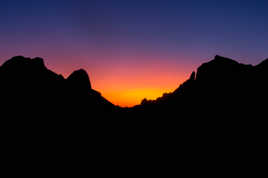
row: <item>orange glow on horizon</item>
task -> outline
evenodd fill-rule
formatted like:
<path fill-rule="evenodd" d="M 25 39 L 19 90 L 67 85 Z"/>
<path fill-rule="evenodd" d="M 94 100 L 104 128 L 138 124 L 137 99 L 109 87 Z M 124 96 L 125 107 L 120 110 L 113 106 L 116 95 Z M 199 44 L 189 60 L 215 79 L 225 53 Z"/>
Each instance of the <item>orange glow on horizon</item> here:
<path fill-rule="evenodd" d="M 111 102 L 116 105 L 118 105 L 122 107 L 129 107 L 140 104 L 141 102 L 144 98 L 153 100 L 163 95 L 163 93 L 170 92 L 174 91 L 172 90 L 165 90 L 154 88 L 132 88 L 132 89 L 120 91 L 109 91 L 105 92 L 105 90 L 102 95 L 106 98 Z"/>
<path fill-rule="evenodd" d="M 191 73 L 186 70 L 182 68 L 180 69 L 175 65 L 166 66 L 164 64 L 146 68 L 149 66 L 140 67 L 134 66 L 131 68 L 122 67 L 121 69 L 110 73 L 102 77 L 103 78 L 96 76 L 92 81 L 92 85 L 94 89 L 101 92 L 102 96 L 104 97 L 114 104 L 124 107 L 131 107 L 140 104 L 143 99 L 153 100 L 161 97 L 164 93 L 168 93 L 172 92 L 176 89 L 186 80 L 187 80 Z"/>
<path fill-rule="evenodd" d="M 106 62 L 105 65 L 96 63 L 72 63 L 63 65 L 61 64 L 48 65 L 48 68 L 62 75 L 66 78 L 76 69 L 83 68 L 87 71 L 90 78 L 91 84 L 93 89 L 101 93 L 102 96 L 114 104 L 123 107 L 131 107 L 140 104 L 143 99 L 156 99 L 166 93 L 172 92 L 179 87 L 180 84 L 187 80 L 191 73 L 193 68 L 194 68 L 192 64 L 182 63 L 184 64 L 179 64 L 174 60 L 167 60 L 168 62 L 163 61 L 156 57 L 150 57 L 154 60 L 147 60 L 149 56 L 137 57 L 138 59 L 142 58 L 146 59 L 138 62 L 134 59 L 128 58 L 128 60 L 116 61 L 110 60 Z"/>

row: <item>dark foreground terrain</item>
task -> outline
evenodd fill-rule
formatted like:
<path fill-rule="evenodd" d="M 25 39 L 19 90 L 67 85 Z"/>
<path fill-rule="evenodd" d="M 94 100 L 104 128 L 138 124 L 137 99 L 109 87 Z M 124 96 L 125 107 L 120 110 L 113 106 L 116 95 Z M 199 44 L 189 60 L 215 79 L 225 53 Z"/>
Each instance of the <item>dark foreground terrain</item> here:
<path fill-rule="evenodd" d="M 7 150 L 15 152 L 25 150 L 34 145 L 33 153 L 40 149 L 46 150 L 52 155 L 58 154 L 65 160 L 64 154 L 76 152 L 80 156 L 86 156 L 89 151 L 95 157 L 110 157 L 116 159 L 115 155 L 126 156 L 125 161 L 138 159 L 142 156 L 153 162 L 167 158 L 188 157 L 202 157 L 206 155 L 214 155 L 222 160 L 229 155 L 236 155 L 242 159 L 244 154 L 250 155 L 251 151 L 260 154 L 266 149 L 267 135 L 267 119 L 268 59 L 255 66 L 242 64 L 233 60 L 219 56 L 212 60 L 201 65 L 197 70 L 191 74 L 189 79 L 173 92 L 166 94 L 154 101 L 144 99 L 141 104 L 132 108 L 121 108 L 114 105 L 101 96 L 99 92 L 91 88 L 89 77 L 85 71 L 81 69 L 74 72 L 67 78 L 48 70 L 45 65 L 43 59 L 39 58 L 30 59 L 19 56 L 6 61 L 0 68 L 0 98 L 1 126 L 6 142 Z M 48 156 L 45 150 L 42 154 Z"/>
<path fill-rule="evenodd" d="M 39 58 L 29 59 L 21 56 L 17 56 L 5 62 L 0 68 L 0 84 L 1 104 L 4 111 L 9 111 L 10 116 L 19 114 L 21 117 L 26 116 L 30 119 L 38 117 L 54 118 L 53 121 L 62 120 L 95 120 L 103 117 L 106 119 L 116 120 L 116 117 L 132 118 L 146 120 L 176 120 L 187 121 L 186 117 L 195 116 L 195 120 L 204 120 L 203 116 L 217 121 L 222 115 L 229 118 L 236 117 L 231 120 L 240 120 L 242 116 L 256 116 L 265 110 L 267 95 L 268 60 L 266 60 L 255 66 L 242 64 L 230 59 L 218 56 L 210 62 L 202 64 L 197 70 L 191 74 L 190 78 L 173 92 L 165 94 L 161 97 L 154 101 L 144 99 L 141 104 L 131 108 L 121 108 L 114 105 L 102 97 L 100 93 L 91 88 L 89 77 L 86 72 L 82 69 L 75 71 L 66 79 L 62 76 L 55 73 L 46 68 L 43 59 Z M 70 116 L 75 118 L 69 118 Z"/>
<path fill-rule="evenodd" d="M 123 114 L 130 117 L 134 115 L 140 117 L 160 114 L 168 119 L 182 119 L 179 115 L 195 115 L 204 114 L 210 117 L 213 111 L 218 111 L 220 115 L 242 114 L 257 114 L 263 108 L 267 94 L 268 60 L 266 60 L 255 66 L 242 64 L 230 59 L 218 56 L 210 62 L 202 64 L 197 70 L 197 72 L 193 72 L 188 80 L 172 93 L 167 93 L 155 100 L 148 100 L 144 99 L 141 104 L 131 108 L 121 108 L 114 105 L 102 97 L 100 93 L 92 89 L 88 74 L 82 69 L 75 71 L 66 79 L 62 76 L 55 73 L 46 68 L 43 59 L 39 58 L 30 59 L 18 56 L 6 61 L 0 68 L 1 103 L 5 109 L 11 109 L 18 112 L 11 112 L 8 114 L 17 114 L 19 113 L 27 115 L 28 117 L 45 116 L 51 117 L 69 115 L 81 115 L 83 118 L 92 119 L 103 116 L 119 116 Z M 177 114 L 172 116 L 170 114 Z"/>

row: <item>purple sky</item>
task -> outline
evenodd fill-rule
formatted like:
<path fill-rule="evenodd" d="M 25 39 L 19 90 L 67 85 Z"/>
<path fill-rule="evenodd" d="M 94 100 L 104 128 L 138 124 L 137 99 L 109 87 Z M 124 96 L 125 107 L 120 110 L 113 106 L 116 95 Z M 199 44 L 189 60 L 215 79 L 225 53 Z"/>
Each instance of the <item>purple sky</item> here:
<path fill-rule="evenodd" d="M 268 1 L 258 0 L 254 1 L 244 0 L 228 0 L 222 1 L 202 0 L 183 0 L 179 1 L 167 0 L 89 0 L 2 0 L 0 7 L 0 63 L 16 55 L 23 55 L 29 57 L 43 57 L 48 67 L 58 73 L 63 73 L 66 77 L 74 70 L 78 68 L 85 68 L 90 75 L 94 88 L 98 90 L 107 98 L 118 104 L 125 105 L 138 104 L 143 97 L 155 98 L 165 91 L 172 91 L 182 82 L 202 63 L 212 58 L 217 54 L 236 59 L 240 62 L 255 64 L 268 57 L 267 51 L 268 41 L 268 25 L 267 21 L 268 15 Z"/>

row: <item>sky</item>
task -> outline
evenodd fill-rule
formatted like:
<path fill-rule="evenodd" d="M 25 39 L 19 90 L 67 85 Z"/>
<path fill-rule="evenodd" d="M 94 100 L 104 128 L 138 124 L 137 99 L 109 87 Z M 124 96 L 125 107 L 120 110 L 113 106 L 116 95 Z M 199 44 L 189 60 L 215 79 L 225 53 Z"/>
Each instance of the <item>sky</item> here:
<path fill-rule="evenodd" d="M 204 62 L 212 59 L 216 54 L 232 58 L 243 63 L 257 64 L 268 57 L 267 51 L 268 41 L 268 1 L 262 0 L 174 0 L 1 0 L 0 5 L 0 64 L 14 56 L 21 55 L 28 57 L 40 57 L 44 58 L 46 66 L 57 73 L 62 74 L 66 77 L 73 71 L 82 68 L 88 72 L 93 88 L 101 93 L 106 98 L 115 104 L 123 106 L 132 106 L 140 103 L 143 98 L 154 99 L 167 92 L 171 92 L 190 76 L 191 72 Z"/>

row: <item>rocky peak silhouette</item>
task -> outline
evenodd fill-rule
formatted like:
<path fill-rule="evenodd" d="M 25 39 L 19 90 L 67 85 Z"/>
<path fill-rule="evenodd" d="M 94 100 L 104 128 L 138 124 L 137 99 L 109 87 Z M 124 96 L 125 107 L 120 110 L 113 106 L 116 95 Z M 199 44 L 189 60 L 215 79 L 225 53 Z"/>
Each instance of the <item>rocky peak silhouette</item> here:
<path fill-rule="evenodd" d="M 44 62 L 42 58 L 33 58 L 35 59 L 26 58 L 22 56 L 16 56 L 5 62 L 1 67 L 1 78 L 2 88 L 17 90 L 17 94 L 21 91 L 28 92 L 35 90 L 36 92 L 42 88 L 43 88 L 54 90 L 51 88 L 59 88 L 59 86 L 64 79 L 61 75 L 57 75 L 57 74 L 49 70 L 45 67 Z"/>
<path fill-rule="evenodd" d="M 74 71 L 67 79 L 67 80 L 70 84 L 71 85 L 79 90 L 88 91 L 92 89 L 91 86 L 90 80 L 88 75 L 86 71 L 82 69 L 81 69 Z"/>
<path fill-rule="evenodd" d="M 41 69 L 45 69 L 45 67 L 43 59 L 38 57 L 33 59 L 29 58 L 26 58 L 22 56 L 16 56 L 7 61 L 2 65 L 2 69 L 3 68 L 10 70 L 21 70 L 28 69 L 32 70 Z"/>
<path fill-rule="evenodd" d="M 161 97 L 155 100 L 143 100 L 140 105 L 130 109 L 135 112 L 142 107 L 144 112 L 156 113 L 161 111 L 176 112 L 175 106 L 185 111 L 189 108 L 193 109 L 192 103 L 197 103 L 201 106 L 213 107 L 212 103 L 216 103 L 219 107 L 225 102 L 232 100 L 230 106 L 239 105 L 244 105 L 249 102 L 239 103 L 246 98 L 250 101 L 255 102 L 256 97 L 266 98 L 267 83 L 268 59 L 256 66 L 241 64 L 231 59 L 216 55 L 214 59 L 201 65 L 196 72 L 192 72 L 188 80 L 181 85 L 174 92 L 165 94 Z M 86 112 L 91 109 L 95 111 L 105 109 L 118 111 L 118 107 L 114 107 L 114 105 L 102 97 L 100 93 L 92 89 L 89 77 L 86 71 L 82 69 L 75 71 L 66 79 L 59 75 L 47 69 L 42 58 L 37 58 L 31 59 L 20 56 L 16 56 L 4 63 L 0 68 L 0 80 L 2 95 L 5 98 L 11 97 L 14 99 L 26 96 L 36 102 L 39 97 L 46 100 L 56 101 L 63 107 L 67 107 L 75 108 L 81 112 Z M 121 108 L 119 112 L 125 112 L 130 110 Z M 205 102 L 210 104 L 206 106 Z"/>
<path fill-rule="evenodd" d="M 193 72 L 189 79 L 173 92 L 165 95 L 155 100 L 151 101 L 144 100 L 141 105 L 143 110 L 150 110 L 150 113 L 168 113 L 176 114 L 178 111 L 182 116 L 185 114 L 189 116 L 193 114 L 194 109 L 197 113 L 206 111 L 207 117 L 211 116 L 212 113 L 217 112 L 222 113 L 223 116 L 231 113 L 236 114 L 243 114 L 242 110 L 247 109 L 252 113 L 262 106 L 258 100 L 264 100 L 268 99 L 267 95 L 268 87 L 267 88 L 268 69 L 267 60 L 264 61 L 256 66 L 241 64 L 231 59 L 216 55 L 214 59 L 201 65 L 197 70 L 196 76 L 194 72 Z M 256 106 L 250 105 L 255 102 Z"/>
<path fill-rule="evenodd" d="M 92 89 L 89 77 L 85 70 L 81 69 L 74 72 L 66 79 L 61 75 L 59 75 L 47 69 L 42 58 L 26 58 L 22 56 L 16 56 L 5 62 L 0 68 L 0 96 L 3 104 L 5 102 L 5 107 L 9 106 L 10 108 L 15 107 L 12 109 L 19 108 L 23 111 L 27 111 L 26 106 L 30 105 L 33 107 L 31 112 L 41 112 L 42 108 L 46 108 L 48 114 L 53 114 L 50 112 L 55 112 L 55 114 L 68 115 L 76 114 L 77 115 L 88 115 L 88 112 L 92 114 L 100 110 L 109 111 L 115 106 L 102 97 L 100 93 Z M 64 113 L 63 110 L 65 109 L 69 109 Z M 92 109 L 94 111 L 87 112 Z"/>
<path fill-rule="evenodd" d="M 41 58 L 32 59 L 21 57 L 15 57 L 0 66 L 0 106 L 2 131 L 5 139 L 10 142 L 2 144 L 13 152 L 25 153 L 21 149 L 25 148 L 26 153 L 37 149 L 38 154 L 34 154 L 34 159 L 39 154 L 47 153 L 58 159 L 60 152 L 65 161 L 66 155 L 73 153 L 77 158 L 77 152 L 82 158 L 90 152 L 97 154 L 97 161 L 103 153 L 113 154 L 115 151 L 127 149 L 127 154 L 123 154 L 124 158 L 128 153 L 137 153 L 147 158 L 153 149 L 152 160 L 160 153 L 168 154 L 172 158 L 181 153 L 188 155 L 205 155 L 206 159 L 210 154 L 214 161 L 219 154 L 223 156 L 233 154 L 237 160 L 237 154 L 241 152 L 241 160 L 248 159 L 245 155 L 252 153 L 254 158 L 261 149 L 265 150 L 257 157 L 262 157 L 266 152 L 265 145 L 267 125 L 267 87 L 268 69 L 267 60 L 255 66 L 240 64 L 227 58 L 216 56 L 215 59 L 199 67 L 197 73 L 193 72 L 187 81 L 182 84 L 178 89 L 171 93 L 165 94 L 156 100 L 143 100 L 142 104 L 131 108 L 122 108 L 116 107 L 91 88 L 89 78 L 85 70 L 79 70 L 70 75 L 67 79 L 47 69 Z M 44 148 L 41 152 L 39 148 Z"/>
<path fill-rule="evenodd" d="M 203 80 L 215 79 L 215 80 L 228 78 L 229 79 L 234 73 L 239 72 L 242 64 L 240 64 L 237 62 L 231 59 L 223 57 L 217 55 L 214 59 L 208 62 L 201 65 L 197 70 L 196 80 Z"/>

